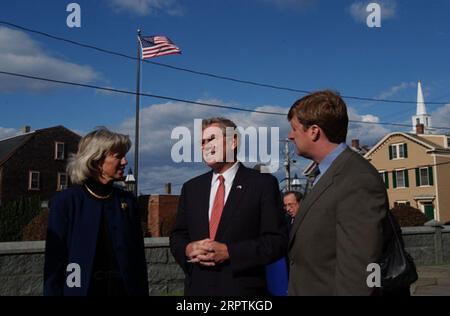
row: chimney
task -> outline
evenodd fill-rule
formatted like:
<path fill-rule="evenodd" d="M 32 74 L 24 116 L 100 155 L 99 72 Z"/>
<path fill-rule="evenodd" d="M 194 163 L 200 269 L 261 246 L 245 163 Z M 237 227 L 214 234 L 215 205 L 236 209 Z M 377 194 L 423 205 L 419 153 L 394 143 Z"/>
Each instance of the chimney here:
<path fill-rule="evenodd" d="M 166 183 L 165 186 L 165 192 L 167 195 L 171 195 L 171 183 Z"/>
<path fill-rule="evenodd" d="M 22 127 L 21 132 L 24 134 L 29 133 L 31 130 L 31 126 L 25 125 L 27 126 Z"/>
<path fill-rule="evenodd" d="M 352 147 L 355 149 L 360 150 L 360 146 L 359 139 L 352 139 Z"/>
<path fill-rule="evenodd" d="M 424 124 L 417 124 L 416 127 L 416 133 L 417 135 L 422 134 L 424 134 Z"/>

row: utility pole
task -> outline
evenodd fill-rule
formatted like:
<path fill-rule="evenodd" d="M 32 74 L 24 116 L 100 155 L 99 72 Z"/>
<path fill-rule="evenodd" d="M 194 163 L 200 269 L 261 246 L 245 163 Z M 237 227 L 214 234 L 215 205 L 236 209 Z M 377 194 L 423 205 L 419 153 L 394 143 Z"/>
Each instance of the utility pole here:
<path fill-rule="evenodd" d="M 139 28 L 137 31 L 137 75 L 136 98 L 136 102 L 135 125 L 135 143 L 134 166 L 135 184 L 134 193 L 137 199 L 138 195 L 139 171 L 139 129 L 140 95 L 140 87 L 141 65 L 141 48 L 140 39 L 141 31 Z"/>

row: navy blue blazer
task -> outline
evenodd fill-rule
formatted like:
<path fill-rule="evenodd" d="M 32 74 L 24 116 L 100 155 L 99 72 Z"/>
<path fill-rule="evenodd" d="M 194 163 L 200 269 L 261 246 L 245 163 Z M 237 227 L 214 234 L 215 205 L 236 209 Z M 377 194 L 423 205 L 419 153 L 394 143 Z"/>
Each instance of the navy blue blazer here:
<path fill-rule="evenodd" d="M 102 209 L 106 208 L 108 226 L 117 261 L 128 295 L 148 295 L 147 266 L 145 256 L 140 216 L 135 198 L 131 193 L 115 188 L 113 198 L 108 200 L 100 200 L 91 196 L 80 184 L 59 193 L 51 200 L 47 233 L 44 272 L 44 295 L 87 296 L 90 283 L 95 254 Z M 81 287 L 68 287 L 66 279 L 73 271 L 66 272 L 69 263 L 77 263 L 80 267 Z"/>

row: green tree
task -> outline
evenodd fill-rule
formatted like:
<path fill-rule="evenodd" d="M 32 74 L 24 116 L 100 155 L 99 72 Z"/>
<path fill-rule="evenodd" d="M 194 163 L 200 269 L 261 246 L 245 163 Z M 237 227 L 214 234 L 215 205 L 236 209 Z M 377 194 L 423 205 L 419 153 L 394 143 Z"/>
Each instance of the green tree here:
<path fill-rule="evenodd" d="M 35 217 L 41 212 L 41 202 L 39 196 L 34 196 L 32 197 L 23 197 L 13 201 L 4 204 L 0 209 L 0 242 L 17 241 L 22 241 L 22 232 L 25 226 Z"/>

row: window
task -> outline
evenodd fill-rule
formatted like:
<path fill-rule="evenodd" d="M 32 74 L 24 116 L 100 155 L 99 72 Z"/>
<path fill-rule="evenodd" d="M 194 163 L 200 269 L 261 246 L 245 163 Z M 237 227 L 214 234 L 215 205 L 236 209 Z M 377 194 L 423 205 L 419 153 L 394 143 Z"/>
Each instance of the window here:
<path fill-rule="evenodd" d="M 397 154 L 397 148 L 399 147 L 395 146 L 392 146 L 392 159 L 396 159 L 398 155 Z"/>
<path fill-rule="evenodd" d="M 58 173 L 57 186 L 57 191 L 60 191 L 66 189 L 68 184 L 68 178 L 66 173 Z"/>
<path fill-rule="evenodd" d="M 404 172 L 402 171 L 396 171 L 397 179 L 397 187 L 405 187 L 405 181 Z"/>
<path fill-rule="evenodd" d="M 421 185 L 429 185 L 428 170 L 428 168 L 420 168 L 420 181 Z"/>
<path fill-rule="evenodd" d="M 389 158 L 390 160 L 395 159 L 401 159 L 406 158 L 408 157 L 407 148 L 407 144 L 405 143 L 401 144 L 399 144 L 389 145 Z"/>
<path fill-rule="evenodd" d="M 409 183 L 408 170 L 395 170 L 392 175 L 393 177 L 393 187 L 396 188 L 405 188 L 409 187 Z"/>
<path fill-rule="evenodd" d="M 447 137 L 447 147 L 450 148 L 450 137 Z"/>
<path fill-rule="evenodd" d="M 28 189 L 31 190 L 39 190 L 40 188 L 40 172 L 36 171 L 30 171 L 29 174 L 29 184 Z"/>
<path fill-rule="evenodd" d="M 416 168 L 416 186 L 432 186 L 433 184 L 433 169 L 430 165 L 429 167 L 424 167 Z"/>
<path fill-rule="evenodd" d="M 56 142 L 55 145 L 55 159 L 58 160 L 64 160 L 65 158 L 65 143 L 61 142 Z"/>
<path fill-rule="evenodd" d="M 410 206 L 410 202 L 408 201 L 397 201 L 395 202 L 394 203 L 394 207 L 401 206 Z"/>

